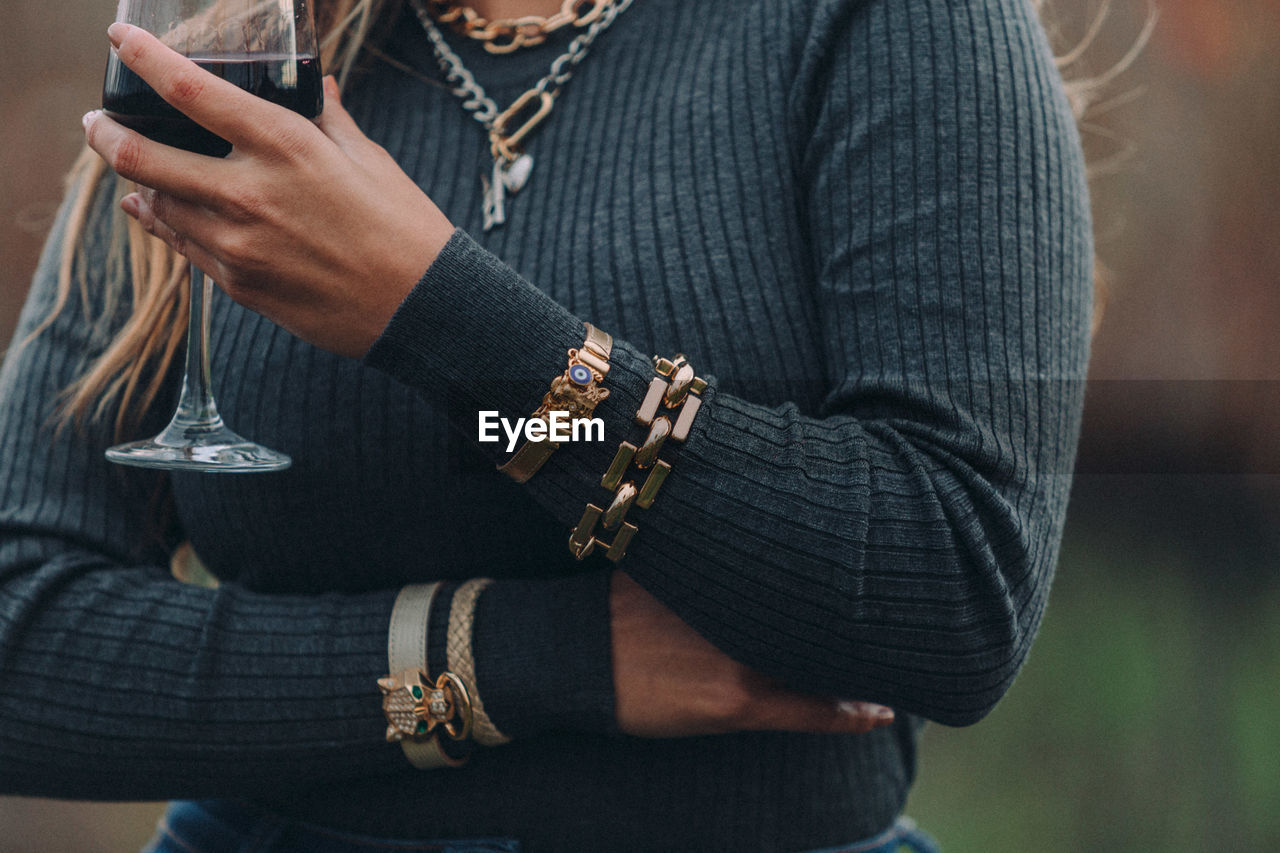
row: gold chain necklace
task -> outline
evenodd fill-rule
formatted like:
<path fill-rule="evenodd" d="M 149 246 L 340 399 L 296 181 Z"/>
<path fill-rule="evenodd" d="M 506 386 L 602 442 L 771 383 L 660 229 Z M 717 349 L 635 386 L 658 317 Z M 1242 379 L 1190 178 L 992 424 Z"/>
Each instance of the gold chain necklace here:
<path fill-rule="evenodd" d="M 434 0 L 409 0 L 432 45 L 433 50 L 452 93 L 461 99 L 463 108 L 487 130 L 493 162 L 490 177 L 482 176 L 484 227 L 486 232 L 505 223 L 507 196 L 516 194 L 527 183 L 533 167 L 533 158 L 523 151 L 525 140 L 550 113 L 561 90 L 585 57 L 591 44 L 635 0 L 609 0 L 598 20 L 593 21 L 571 41 L 565 52 L 552 62 L 548 73 L 504 110 L 500 109 L 450 47 L 430 14 L 427 4 Z"/>
<path fill-rule="evenodd" d="M 485 50 L 494 54 L 512 53 L 522 47 L 541 45 L 550 34 L 570 25 L 580 28 L 588 27 L 603 16 L 615 0 L 563 0 L 560 11 L 552 16 L 534 16 L 489 20 L 481 16 L 471 7 L 463 6 L 454 0 L 427 0 L 426 6 L 433 19 L 440 23 L 449 25 L 458 33 L 482 42 Z"/>

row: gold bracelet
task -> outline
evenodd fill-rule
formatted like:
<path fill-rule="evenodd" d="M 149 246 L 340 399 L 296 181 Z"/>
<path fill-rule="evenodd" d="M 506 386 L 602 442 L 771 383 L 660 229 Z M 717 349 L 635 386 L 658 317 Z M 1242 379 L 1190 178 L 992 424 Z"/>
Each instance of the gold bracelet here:
<path fill-rule="evenodd" d="M 608 397 L 610 391 L 597 385 L 609 374 L 612 337 L 585 322 L 586 336 L 582 347 L 568 349 L 568 365 L 563 373 L 555 377 L 541 404 L 531 417 L 549 423 L 549 413 L 553 411 L 566 412 L 570 418 L 590 418 L 597 404 Z M 548 429 L 548 437 L 539 441 L 526 440 L 510 459 L 497 468 L 519 483 L 525 483 L 541 468 L 559 446 L 557 442 L 550 439 Z"/>
<path fill-rule="evenodd" d="M 448 628 L 447 660 L 449 669 L 465 682 L 473 686 L 471 693 L 471 707 L 474 720 L 473 737 L 476 742 L 484 746 L 497 746 L 507 743 L 511 740 L 495 726 L 487 713 L 478 691 L 475 669 L 473 646 L 474 611 L 480 594 L 493 582 L 488 577 L 468 580 L 455 593 L 452 600 Z"/>
<path fill-rule="evenodd" d="M 702 401 L 700 396 L 707 386 L 706 381 L 698 377 L 683 355 L 678 355 L 672 360 L 654 357 L 655 370 L 660 375 L 653 379 L 635 418 L 636 423 L 650 430 L 641 446 L 626 441 L 622 442 L 601 482 L 602 487 L 615 493 L 606 509 L 589 502 L 569 541 L 570 550 L 579 561 L 592 553 L 596 545 L 606 548 L 605 557 L 615 562 L 621 560 L 638 528 L 624 519 L 632 504 L 646 510 L 652 505 L 662 484 L 671 470 L 671 465 L 657 457 L 667 437 L 679 442 L 685 442 Z M 649 469 L 643 485 L 637 488 L 633 480 L 622 480 L 633 463 L 640 472 Z M 599 523 L 604 530 L 617 531 L 610 544 L 594 536 Z M 659 406 L 671 410 L 679 409 L 674 422 L 665 414 L 659 415 Z"/>
<path fill-rule="evenodd" d="M 444 671 L 433 682 L 423 670 L 409 669 L 377 680 L 384 695 L 383 707 L 388 720 L 387 738 L 388 742 L 401 742 L 407 738 L 420 742 L 435 736 L 438 728 L 443 729 L 452 740 L 461 741 L 471 735 L 474 721 L 471 694 L 463 680 L 454 672 Z"/>

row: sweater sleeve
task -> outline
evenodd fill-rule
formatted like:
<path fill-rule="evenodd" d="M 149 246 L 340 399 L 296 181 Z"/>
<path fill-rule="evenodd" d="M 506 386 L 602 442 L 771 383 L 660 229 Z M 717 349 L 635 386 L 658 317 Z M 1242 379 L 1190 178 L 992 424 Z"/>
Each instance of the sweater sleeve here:
<path fill-rule="evenodd" d="M 823 318 L 828 387 L 821 410 L 802 413 L 796 405 L 767 406 L 721 391 L 713 378 L 687 444 L 672 450 L 673 470 L 652 508 L 627 515 L 640 529 L 620 567 L 732 657 L 805 691 L 877 701 L 948 724 L 970 724 L 985 715 L 1011 685 L 1037 630 L 1058 552 L 1081 413 L 1091 299 L 1091 228 L 1078 139 L 1043 32 L 1027 4 L 1016 0 L 914 0 L 901 4 L 837 1 L 816 3 L 792 91 L 794 155 L 804 191 L 800 216 L 812 249 L 812 278 L 794 284 L 814 291 Z M 533 411 L 569 348 L 582 343 L 582 321 L 459 230 L 400 308 L 365 360 L 426 393 L 448 397 L 457 427 L 474 437 L 478 409 L 513 419 Z M 607 400 L 595 411 L 605 422 L 606 441 L 562 447 L 526 487 L 570 531 L 588 501 L 608 500 L 599 482 L 620 439 L 639 437 L 631 421 L 652 374 L 649 358 L 626 341 L 615 341 Z M 484 444 L 495 463 L 503 460 L 499 446 Z"/>
<path fill-rule="evenodd" d="M 111 439 L 111 421 L 57 429 L 54 407 L 60 393 L 110 341 L 131 309 L 125 297 L 113 310 L 103 298 L 107 279 L 127 280 L 128 270 L 107 252 L 113 194 L 99 191 L 86 235 L 85 303 L 76 292 L 53 324 L 25 345 L 15 345 L 0 371 L 0 793 L 133 801 L 182 797 L 253 797 L 280 791 L 301 778 L 315 783 L 412 771 L 398 747 L 387 743 L 376 678 L 386 673 L 387 627 L 396 590 L 351 594 L 286 595 L 257 593 L 231 582 L 210 590 L 178 583 L 167 570 L 172 536 L 154 524 L 164 474 L 108 464 L 101 455 Z M 544 581 L 498 582 L 483 596 L 477 615 L 477 649 L 508 666 L 478 667 L 480 683 L 493 685 L 495 717 L 509 734 L 527 736 L 548 727 L 609 730 L 613 720 L 608 644 L 607 572 Z M 14 340 L 22 342 L 53 307 L 58 256 L 69 210 L 64 204 L 39 267 Z M 527 609 L 519 621 L 488 617 L 515 596 Z M 169 413 L 156 404 L 141 431 L 157 432 Z M 577 643 L 575 657 L 563 655 L 568 644 Z"/>

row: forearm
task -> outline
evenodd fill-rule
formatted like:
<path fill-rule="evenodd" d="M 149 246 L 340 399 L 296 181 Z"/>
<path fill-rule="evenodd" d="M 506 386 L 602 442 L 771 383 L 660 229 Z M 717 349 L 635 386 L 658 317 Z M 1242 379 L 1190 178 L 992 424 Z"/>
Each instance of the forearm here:
<path fill-rule="evenodd" d="M 587 506 L 610 499 L 599 483 L 621 441 L 643 438 L 633 419 L 653 372 L 649 356 L 683 353 L 710 383 L 687 443 L 662 449 L 673 468 L 651 509 L 627 513 L 638 530 L 620 567 L 735 659 L 805 690 L 872 699 L 947 722 L 967 723 L 987 712 L 1012 680 L 1038 626 L 1057 553 L 1079 426 L 1090 308 L 1088 200 L 1078 139 L 1044 36 L 1026 4 L 913 1 L 909 7 L 832 0 L 808 5 L 802 58 L 788 70 L 785 122 L 773 164 L 784 172 L 776 194 L 742 216 L 757 226 L 724 242 L 707 241 L 701 213 L 717 209 L 713 198 L 681 196 L 702 174 L 670 176 L 672 215 L 653 244 L 639 219 L 634 240 L 616 236 L 616 265 L 585 258 L 571 273 L 576 286 L 524 278 L 464 235 L 456 234 L 368 352 L 366 361 L 447 405 L 455 428 L 474 438 L 478 410 L 525 418 L 535 407 L 590 322 L 615 336 L 606 400 L 593 413 L 605 422 L 605 442 L 566 444 L 524 488 L 569 533 Z M 786 244 L 793 235 L 804 256 L 780 280 L 769 253 Z M 705 188 L 732 190 L 735 175 L 709 166 Z M 755 153 L 729 139 L 725 149 L 749 163 Z M 492 462 L 503 461 L 501 445 L 480 445 Z M 804 385 L 797 393 L 755 392 Z"/>
<path fill-rule="evenodd" d="M 0 719 L 0 791 L 17 794 L 119 799 L 252 796 L 302 777 L 317 783 L 401 771 L 408 767 L 398 749 L 386 743 L 376 678 L 387 673 L 387 630 L 394 590 L 355 595 L 287 596 L 255 593 L 231 583 L 210 590 L 178 583 L 160 566 L 125 566 L 67 546 L 66 540 L 7 532 L 0 547 L 5 582 L 0 589 Z M 477 600 L 472 641 L 476 673 L 473 686 L 500 732 L 523 740 L 548 731 L 615 731 L 608 623 L 608 572 L 563 579 L 494 581 Z M 447 584 L 431 616 L 432 675 L 444 668 L 453 584 Z"/>
<path fill-rule="evenodd" d="M 792 407 L 769 408 L 718 392 L 713 381 L 689 440 L 673 459 L 674 471 L 651 510 L 627 516 L 640 527 L 623 567 L 693 626 L 741 661 L 809 691 L 873 699 L 946 721 L 965 722 L 985 712 L 1006 687 L 1029 643 L 1053 555 L 1044 545 L 1055 523 L 1026 479 L 1034 469 L 1057 474 L 1059 437 L 1051 429 L 1023 450 L 1015 467 L 975 439 L 995 418 L 991 410 L 941 412 L 933 389 L 901 387 L 874 397 L 876 410 L 863 416 L 858 398 L 831 398 L 840 415 L 802 416 Z M 512 419 L 532 411 L 571 347 L 582 343 L 582 322 L 459 232 L 368 355 L 368 362 L 433 395 L 446 395 L 456 427 L 473 435 L 478 409 L 494 409 Z M 636 440 L 631 421 L 653 372 L 648 359 L 625 341 L 615 341 L 606 399 L 594 413 L 606 422 L 605 442 L 572 444 L 557 452 L 526 487 L 569 531 L 587 502 L 602 500 L 599 481 L 622 437 Z M 992 382 L 993 389 L 1033 392 L 998 405 L 1044 403 L 1037 423 L 1070 422 L 1075 400 L 1069 383 L 1049 383 L 1049 398 L 1030 385 Z M 1035 486 L 1057 501 L 1067 482 L 1047 478 Z M 505 455 L 498 445 L 480 445 L 496 463 Z"/>
<path fill-rule="evenodd" d="M 166 566 L 177 530 L 158 530 L 156 496 L 162 481 L 156 473 L 109 465 L 101 454 L 113 440 L 111 419 L 54 429 L 55 402 L 94 355 L 102 306 L 83 311 L 77 298 L 57 317 L 51 328 L 11 354 L 0 372 L 0 758 L 0 792 L 21 794 L 120 799 L 252 795 L 307 779 L 318 782 L 397 773 L 410 768 L 400 750 L 387 742 L 376 679 L 386 674 L 388 622 L 396 592 L 392 583 L 360 592 L 313 594 L 248 589 L 249 580 L 225 582 L 216 590 L 180 584 Z M 607 583 L 583 576 L 565 579 L 495 582 L 477 604 L 475 646 L 478 679 L 493 717 L 506 733 L 523 739 L 550 728 L 612 730 Z M 63 209 L 16 336 L 24 339 L 54 304 L 52 277 L 66 215 Z M 424 581 L 447 573 L 425 552 L 420 562 L 387 573 Z M 86 260 L 94 300 L 107 296 L 101 260 Z M 107 221 L 101 210 L 94 221 L 92 258 L 100 259 Z M 168 413 L 157 403 L 138 430 L 157 431 Z M 240 566 L 219 564 L 220 575 L 235 578 Z M 447 611 L 432 623 L 447 626 Z"/>
<path fill-rule="evenodd" d="M 297 778 L 332 779 L 391 772 L 401 758 L 384 742 L 376 689 L 371 680 L 386 666 L 386 627 L 394 592 L 351 596 L 282 596 L 255 594 L 230 583 L 214 590 L 178 584 L 160 565 L 120 565 L 54 537 L 27 536 L 5 526 L 0 551 L 4 582 L 0 590 L 0 717 L 0 788 L 8 793 L 111 799 L 147 799 L 192 796 L 250 796 Z"/>

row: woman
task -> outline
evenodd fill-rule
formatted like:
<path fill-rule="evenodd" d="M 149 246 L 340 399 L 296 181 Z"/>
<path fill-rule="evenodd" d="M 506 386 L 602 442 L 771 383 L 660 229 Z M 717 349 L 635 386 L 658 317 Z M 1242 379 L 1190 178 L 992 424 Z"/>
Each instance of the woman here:
<path fill-rule="evenodd" d="M 99 113 L 85 117 L 88 143 L 137 193 L 84 178 L 55 227 L 18 335 L 49 325 L 7 360 L 0 384 L 0 782 L 6 792 L 115 799 L 178 798 L 160 848 L 359 849 L 371 839 L 446 839 L 468 850 L 893 850 L 924 719 L 962 726 L 984 717 L 1010 685 L 1036 632 L 1057 555 L 1079 423 L 1091 301 L 1089 216 L 1078 140 L 1042 30 L 1022 0 L 757 0 L 732 4 L 642 0 L 616 11 L 523 147 L 535 166 L 495 219 L 495 151 L 460 99 L 441 85 L 430 27 L 500 107 L 516 101 L 568 50 L 572 27 L 503 55 L 398 3 L 322 6 L 338 55 L 369 61 L 314 124 L 205 76 L 137 28 L 111 29 L 121 59 L 175 105 L 236 145 L 222 162 L 146 142 Z M 216 394 L 232 425 L 295 459 L 289 473 L 248 477 L 150 474 L 110 467 L 101 456 L 120 424 L 131 438 L 157 431 L 175 394 L 181 265 L 139 227 L 213 275 Z M 401 587 L 444 580 L 425 607 L 427 680 L 462 668 L 476 733 L 456 741 L 433 729 L 434 762 L 466 765 L 418 771 L 387 738 L 380 690 L 407 690 L 388 669 L 388 628 Z M 687 439 L 662 445 L 671 472 L 649 508 L 626 511 L 634 530 L 620 563 L 601 556 L 621 531 L 602 531 L 584 509 L 620 500 L 600 483 L 622 441 L 645 441 L 635 417 L 655 376 L 652 354 L 684 354 L 705 385 Z M 584 322 L 612 335 L 606 371 L 589 373 L 606 439 L 565 443 L 536 466 L 476 437 L 479 412 L 528 417 L 592 341 Z M 222 583 L 215 590 L 177 584 L 165 565 L 185 538 Z M 555 14 L 559 2 L 472 2 L 483 18 Z M 59 392 L 81 377 L 71 408 L 88 416 L 81 431 L 51 427 Z M 166 521 L 156 487 L 168 480 L 176 513 Z"/>

